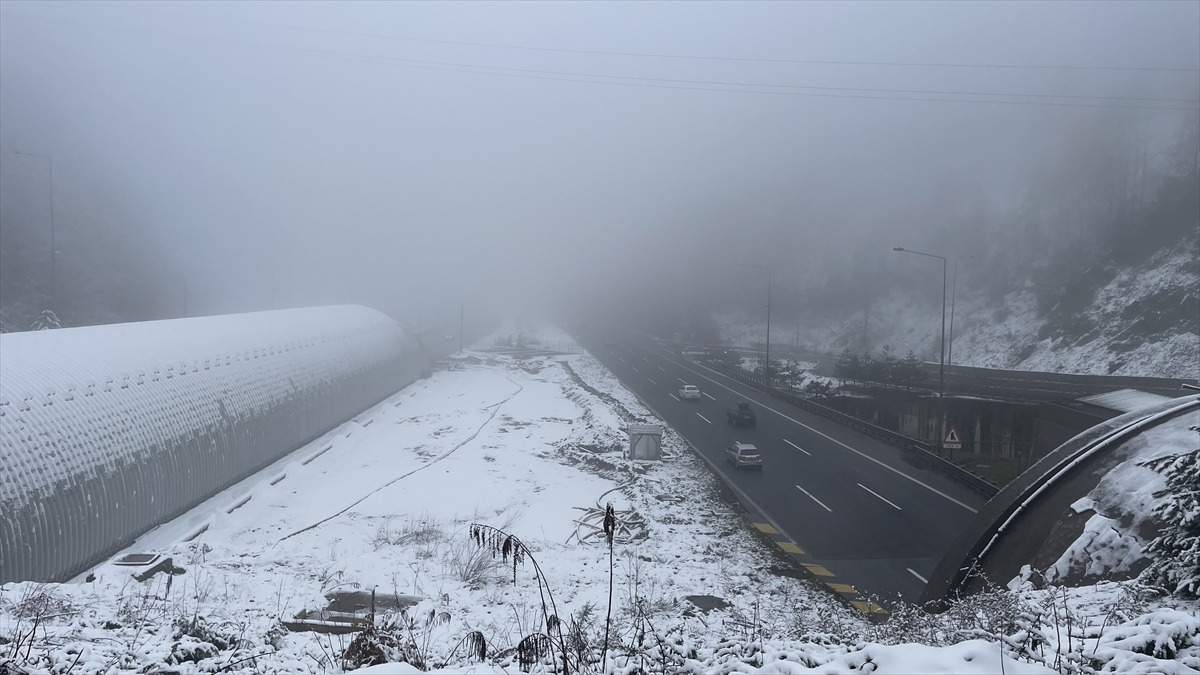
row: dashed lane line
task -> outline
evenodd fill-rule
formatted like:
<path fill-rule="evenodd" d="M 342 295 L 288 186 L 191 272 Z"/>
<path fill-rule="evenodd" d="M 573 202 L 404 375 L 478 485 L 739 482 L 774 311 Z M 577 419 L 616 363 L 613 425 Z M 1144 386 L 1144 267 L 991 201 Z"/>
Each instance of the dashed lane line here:
<path fill-rule="evenodd" d="M 706 422 L 710 424 L 712 424 L 712 422 L 699 413 L 697 411 L 696 415 Z"/>
<path fill-rule="evenodd" d="M 858 482 L 858 486 L 898 510 L 903 510 L 899 506 L 887 499 L 870 489 Z"/>
<path fill-rule="evenodd" d="M 715 397 L 712 396 L 706 393 L 703 393 L 703 395 L 707 397 L 711 400 L 716 401 Z"/>
<path fill-rule="evenodd" d="M 641 372 L 635 367 L 631 366 L 632 370 L 636 372 Z"/>
<path fill-rule="evenodd" d="M 923 583 L 927 584 L 928 580 L 911 568 L 906 568 L 908 572 L 909 572 Z"/>
<path fill-rule="evenodd" d="M 664 371 L 662 372 L 667 372 L 666 369 L 660 366 L 657 366 L 659 370 Z"/>
<path fill-rule="evenodd" d="M 680 401 L 680 399 L 673 394 L 669 393 L 670 396 L 677 401 Z"/>
<path fill-rule="evenodd" d="M 810 426 L 803 423 L 788 415 L 758 401 L 759 406 L 776 414 L 835 443 L 840 446 L 892 472 L 917 484 L 973 513 L 978 513 L 978 510 L 915 478 L 828 435 Z M 726 385 L 668 358 L 668 360 L 727 390 L 736 395 L 741 396 L 739 392 Z"/>
<path fill-rule="evenodd" d="M 805 454 L 811 456 L 811 453 L 805 450 L 799 446 L 792 442 L 786 439 L 782 439 L 786 443 L 790 445 L 796 449 L 799 450 Z"/>
<path fill-rule="evenodd" d="M 677 377 L 676 379 L 680 382 L 684 384 L 688 384 L 687 383 L 686 381 L 682 379 Z"/>
<path fill-rule="evenodd" d="M 650 378 L 647 378 L 648 381 L 657 386 L 657 382 Z"/>
<path fill-rule="evenodd" d="M 823 508 L 827 510 L 828 512 L 832 512 L 832 509 L 827 506 L 822 502 L 810 493 L 800 486 L 796 485 L 795 487 L 802 492 L 819 505 Z"/>

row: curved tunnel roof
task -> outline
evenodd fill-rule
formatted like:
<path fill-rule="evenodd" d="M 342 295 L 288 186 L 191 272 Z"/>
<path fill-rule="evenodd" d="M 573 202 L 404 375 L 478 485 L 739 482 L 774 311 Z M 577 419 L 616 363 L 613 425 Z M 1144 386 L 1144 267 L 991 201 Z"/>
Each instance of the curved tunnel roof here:
<path fill-rule="evenodd" d="M 316 437 L 413 381 L 427 360 L 396 322 L 376 311 L 360 306 L 335 306 L 17 333 L 0 336 L 0 539 L 0 581 L 57 579 L 77 572 L 149 529 Z"/>

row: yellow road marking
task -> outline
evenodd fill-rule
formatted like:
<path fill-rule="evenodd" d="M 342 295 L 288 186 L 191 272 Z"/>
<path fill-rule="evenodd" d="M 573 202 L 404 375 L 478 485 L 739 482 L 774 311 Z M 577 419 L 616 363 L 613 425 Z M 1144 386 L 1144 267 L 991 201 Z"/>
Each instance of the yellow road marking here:
<path fill-rule="evenodd" d="M 840 583 L 826 582 L 826 585 L 836 592 L 841 593 L 855 593 L 856 591 L 852 585 Z"/>
<path fill-rule="evenodd" d="M 789 541 L 784 541 L 780 542 L 776 542 L 779 547 L 783 550 L 790 553 L 804 554 L 804 551 L 800 547 L 793 543 Z"/>
<path fill-rule="evenodd" d="M 881 613 L 886 614 L 887 612 L 884 608 L 876 604 L 857 600 L 853 600 L 849 603 L 859 610 L 865 613 Z"/>
<path fill-rule="evenodd" d="M 815 575 L 831 577 L 835 576 L 834 574 L 824 567 L 822 565 L 809 563 L 801 563 L 807 570 Z"/>
<path fill-rule="evenodd" d="M 768 524 L 764 523 L 753 523 L 754 526 L 761 532 L 768 534 L 780 534 L 775 528 Z"/>

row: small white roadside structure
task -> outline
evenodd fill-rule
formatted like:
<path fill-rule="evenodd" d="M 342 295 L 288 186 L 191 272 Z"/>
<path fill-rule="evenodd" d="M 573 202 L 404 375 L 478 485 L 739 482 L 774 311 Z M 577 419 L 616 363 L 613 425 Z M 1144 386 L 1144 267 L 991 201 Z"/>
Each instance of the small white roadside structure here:
<path fill-rule="evenodd" d="M 630 443 L 629 448 L 629 458 L 635 460 L 661 460 L 661 448 L 663 428 L 657 425 L 629 425 L 628 430 Z"/>

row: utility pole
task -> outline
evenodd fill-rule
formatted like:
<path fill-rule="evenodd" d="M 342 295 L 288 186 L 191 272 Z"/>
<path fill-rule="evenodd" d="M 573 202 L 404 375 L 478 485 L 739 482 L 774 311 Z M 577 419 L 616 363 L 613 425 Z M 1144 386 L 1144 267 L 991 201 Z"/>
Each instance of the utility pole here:
<path fill-rule="evenodd" d="M 742 262 L 741 265 L 759 268 L 767 271 L 767 279 L 768 283 L 767 294 L 767 314 L 766 337 L 765 361 L 763 372 L 769 386 L 771 381 L 769 356 L 770 340 L 770 327 L 771 271 L 768 266 Z"/>
<path fill-rule="evenodd" d="M 52 312 L 58 310 L 57 303 L 56 262 L 54 216 L 54 202 L 52 157 L 48 155 L 29 153 L 13 150 L 14 154 L 25 156 L 43 158 L 48 159 L 49 171 L 50 224 L 49 232 L 50 236 L 50 308 Z"/>
<path fill-rule="evenodd" d="M 183 277 L 183 317 L 186 318 L 188 317 L 188 288 L 187 281 L 186 277 Z"/>
<path fill-rule="evenodd" d="M 465 304 L 460 304 L 460 333 L 459 337 L 460 347 L 459 352 L 462 352 L 464 347 L 464 326 L 465 308 Z"/>
<path fill-rule="evenodd" d="M 958 262 L 964 259 L 972 259 L 976 256 L 967 256 L 955 259 L 954 273 L 953 278 L 950 311 L 950 329 L 946 360 L 948 364 L 952 365 L 952 349 L 954 334 L 954 320 L 956 293 L 957 273 Z"/>
<path fill-rule="evenodd" d="M 939 369 L 939 434 L 938 443 L 939 451 L 945 436 L 945 421 L 946 414 L 944 398 L 944 371 L 946 356 L 946 312 L 947 290 L 947 259 L 942 256 L 914 251 L 900 247 L 895 247 L 893 251 L 904 252 L 939 259 L 943 262 L 943 296 L 942 301 L 940 354 Z"/>

